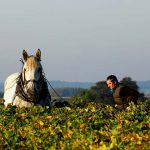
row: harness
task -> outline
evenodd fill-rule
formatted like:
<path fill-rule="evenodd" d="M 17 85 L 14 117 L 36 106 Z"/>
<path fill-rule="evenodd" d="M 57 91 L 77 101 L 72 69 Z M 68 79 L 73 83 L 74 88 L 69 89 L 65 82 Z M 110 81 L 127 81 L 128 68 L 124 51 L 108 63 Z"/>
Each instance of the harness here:
<path fill-rule="evenodd" d="M 47 94 L 47 92 L 50 94 L 48 91 L 47 83 L 45 78 L 44 74 L 41 74 L 41 76 L 39 80 L 38 81 L 34 80 L 26 80 L 25 76 L 25 72 L 21 72 L 19 76 L 18 76 L 16 89 L 15 94 L 15 96 L 17 96 L 21 99 L 25 101 L 34 103 L 38 103 L 41 99 L 42 98 Z M 39 86 L 41 86 L 41 91 L 37 92 L 39 91 L 33 91 L 36 92 L 32 94 L 36 95 L 36 98 L 34 98 L 34 96 L 30 94 L 25 91 L 25 88 L 29 82 L 33 82 L 37 84 Z M 19 60 L 22 62 L 23 66 L 24 64 L 24 63 L 22 59 Z M 24 80 L 23 77 L 23 73 L 24 75 Z"/>

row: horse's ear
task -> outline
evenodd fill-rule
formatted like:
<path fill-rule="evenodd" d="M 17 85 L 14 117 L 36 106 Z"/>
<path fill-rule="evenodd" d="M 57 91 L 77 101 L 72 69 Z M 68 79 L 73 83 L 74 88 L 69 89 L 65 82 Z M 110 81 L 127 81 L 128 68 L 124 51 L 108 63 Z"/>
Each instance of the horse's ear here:
<path fill-rule="evenodd" d="M 42 50 L 38 49 L 36 51 L 36 56 L 38 60 L 41 60 L 41 51 Z"/>
<path fill-rule="evenodd" d="M 24 49 L 22 54 L 23 54 L 24 61 L 25 60 L 26 61 L 28 57 L 28 55 L 26 51 Z"/>

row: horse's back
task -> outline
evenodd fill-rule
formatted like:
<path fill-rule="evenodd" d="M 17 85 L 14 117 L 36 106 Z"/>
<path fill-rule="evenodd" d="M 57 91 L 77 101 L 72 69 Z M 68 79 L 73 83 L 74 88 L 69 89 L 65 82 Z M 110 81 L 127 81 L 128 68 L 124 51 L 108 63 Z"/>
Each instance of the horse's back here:
<path fill-rule="evenodd" d="M 16 73 L 12 74 L 6 78 L 4 85 L 4 101 L 5 99 L 4 105 L 7 107 L 8 104 L 13 102 L 15 96 L 15 92 L 17 83 L 17 78 L 18 80 L 19 73 Z"/>

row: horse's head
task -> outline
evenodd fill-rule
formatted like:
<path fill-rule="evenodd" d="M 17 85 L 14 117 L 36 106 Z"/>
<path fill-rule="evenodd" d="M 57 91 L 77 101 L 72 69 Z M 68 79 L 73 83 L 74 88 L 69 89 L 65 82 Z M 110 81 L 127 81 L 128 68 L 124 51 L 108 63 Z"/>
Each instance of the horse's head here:
<path fill-rule="evenodd" d="M 23 50 L 23 54 L 24 64 L 22 70 L 22 80 L 24 85 L 24 89 L 26 93 L 28 93 L 30 97 L 37 98 L 38 94 L 39 96 L 40 87 L 41 89 L 40 83 L 43 77 L 43 71 L 42 66 L 40 62 L 41 58 L 41 52 L 39 48 L 36 52 L 36 54 L 34 55 L 29 56 L 25 50 Z"/>

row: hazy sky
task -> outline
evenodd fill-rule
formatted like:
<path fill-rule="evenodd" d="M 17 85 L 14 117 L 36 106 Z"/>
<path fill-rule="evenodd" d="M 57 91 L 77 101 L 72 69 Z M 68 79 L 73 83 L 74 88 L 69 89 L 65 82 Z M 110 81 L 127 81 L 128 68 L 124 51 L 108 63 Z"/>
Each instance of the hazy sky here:
<path fill-rule="evenodd" d="M 150 67 L 149 69 L 150 61 L 150 0 L 23 0 L 0 0 L 0 72 L 1 76 L 0 81 L 4 82 L 4 79 L 10 74 L 16 72 L 20 72 L 22 66 L 19 60 L 22 56 L 22 50 L 26 49 L 29 54 L 34 54 L 36 49 L 40 48 L 42 52 L 42 63 L 48 80 L 79 81 L 99 82 L 97 81 L 105 80 L 108 75 L 115 74 L 119 80 L 126 76 L 130 76 L 134 80 L 150 80 Z"/>

